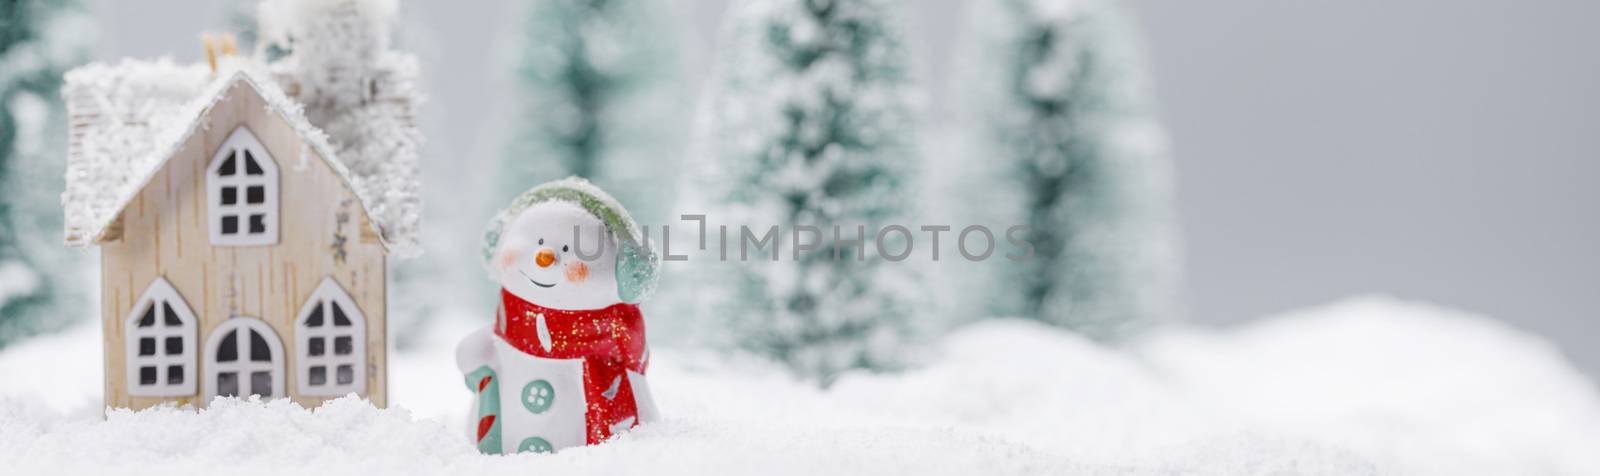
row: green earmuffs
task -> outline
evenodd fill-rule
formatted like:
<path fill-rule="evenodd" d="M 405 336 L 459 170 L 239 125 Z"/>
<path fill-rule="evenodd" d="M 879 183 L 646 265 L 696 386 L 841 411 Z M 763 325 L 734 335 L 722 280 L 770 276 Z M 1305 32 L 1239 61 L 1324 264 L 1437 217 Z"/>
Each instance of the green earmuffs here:
<path fill-rule="evenodd" d="M 616 260 L 616 277 L 619 295 L 624 302 L 637 304 L 652 294 L 658 281 L 659 256 L 646 244 L 638 245 L 629 242 L 620 245 Z"/>
<path fill-rule="evenodd" d="M 582 178 L 570 177 L 539 185 L 521 194 L 490 221 L 485 234 L 482 252 L 486 269 L 493 275 L 493 260 L 504 226 L 527 208 L 535 204 L 554 201 L 574 203 L 600 220 L 615 239 L 618 247 L 615 268 L 618 294 L 623 302 L 634 304 L 641 302 L 653 293 L 659 278 L 659 258 L 637 224 L 623 207 L 610 195 Z"/>

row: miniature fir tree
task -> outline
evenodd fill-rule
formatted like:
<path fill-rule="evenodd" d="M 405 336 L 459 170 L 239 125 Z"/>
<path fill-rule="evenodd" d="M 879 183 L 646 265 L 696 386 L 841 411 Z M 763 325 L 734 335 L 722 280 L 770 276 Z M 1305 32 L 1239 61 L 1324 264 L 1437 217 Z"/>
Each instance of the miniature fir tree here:
<path fill-rule="evenodd" d="M 704 311 L 721 318 L 716 327 L 729 330 L 732 344 L 770 356 L 825 385 L 845 369 L 893 367 L 902 353 L 918 301 L 907 292 L 916 288 L 907 262 L 892 263 L 877 254 L 873 240 L 881 226 L 904 224 L 912 201 L 913 133 L 907 98 L 911 89 L 906 57 L 886 3 L 875 0 L 763 0 L 738 5 L 724 43 L 730 48 L 713 78 L 714 95 L 702 120 L 692 191 L 711 223 L 728 225 L 729 263 L 693 263 L 710 275 L 701 281 Z M 746 227 L 756 241 L 773 225 L 782 225 L 775 239 L 782 256 L 770 256 L 771 247 L 753 252 L 741 263 L 739 247 Z M 824 244 L 815 251 L 793 256 L 793 229 L 802 226 L 818 227 L 821 237 L 805 232 L 798 240 Z M 841 240 L 867 241 L 864 260 L 853 243 L 833 248 L 833 226 L 841 227 Z M 906 244 L 890 238 L 885 247 L 896 252 Z"/>
<path fill-rule="evenodd" d="M 978 98 L 980 146 L 983 155 L 998 161 L 996 182 L 983 188 L 1018 191 L 1016 195 L 989 203 L 1007 203 L 1001 216 L 1032 228 L 1024 236 L 1036 252 L 1030 259 L 1004 265 L 987 310 L 995 314 L 1018 315 L 1067 327 L 1097 338 L 1116 338 L 1176 313 L 1177 258 L 1170 192 L 1171 167 L 1162 132 L 1155 120 L 1149 85 L 1133 32 L 1115 0 L 1008 0 L 978 3 L 978 78 L 967 83 L 969 97 Z"/>
<path fill-rule="evenodd" d="M 0 265 L 0 343 L 69 323 L 84 310 L 79 276 L 86 272 L 79 257 L 60 246 L 61 214 L 59 205 L 64 137 L 64 111 L 59 92 L 64 70 L 86 59 L 84 17 L 75 2 L 32 0 L 0 2 L 0 191 Z"/>
<path fill-rule="evenodd" d="M 501 189 L 509 197 L 531 185 L 575 175 L 615 192 L 618 199 L 632 208 L 643 223 L 662 223 L 673 180 L 667 180 L 677 163 L 673 138 L 682 134 L 674 126 L 685 122 L 674 116 L 680 108 L 669 41 L 657 3 L 646 0 L 538 0 L 530 3 L 525 17 L 515 79 L 518 90 L 518 120 L 513 127 L 513 138 L 505 155 Z"/>

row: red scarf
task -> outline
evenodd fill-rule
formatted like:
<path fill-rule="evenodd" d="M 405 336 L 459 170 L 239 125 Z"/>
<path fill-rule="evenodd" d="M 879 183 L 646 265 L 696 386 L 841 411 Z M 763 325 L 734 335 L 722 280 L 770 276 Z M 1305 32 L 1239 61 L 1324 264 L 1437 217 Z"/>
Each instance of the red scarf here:
<path fill-rule="evenodd" d="M 526 301 L 502 288 L 503 321 L 496 328 L 496 334 L 513 347 L 533 356 L 556 359 L 584 359 L 584 387 L 588 406 L 586 414 L 588 444 L 596 444 L 611 436 L 611 426 L 632 417 L 634 425 L 639 424 L 637 406 L 625 369 L 644 375 L 647 364 L 645 333 L 642 316 L 637 305 L 622 303 L 596 310 L 566 310 L 547 308 Z M 550 342 L 548 350 L 542 345 L 538 335 L 537 317 L 540 313 L 544 316 Z M 609 399 L 606 394 L 615 381 L 618 386 Z"/>

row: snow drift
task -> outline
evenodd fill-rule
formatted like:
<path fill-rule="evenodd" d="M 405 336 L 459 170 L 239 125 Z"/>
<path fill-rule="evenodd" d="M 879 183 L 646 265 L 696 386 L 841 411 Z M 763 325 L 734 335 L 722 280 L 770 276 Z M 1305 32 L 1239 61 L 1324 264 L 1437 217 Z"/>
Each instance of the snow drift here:
<path fill-rule="evenodd" d="M 286 402 L 220 400 L 201 411 L 167 408 L 99 415 L 98 331 L 91 329 L 30 341 L 0 353 L 0 466 L 17 473 L 77 473 L 184 474 L 218 470 L 246 474 L 314 473 L 453 474 L 685 473 L 926 474 L 1199 473 L 1598 474 L 1600 462 L 1600 393 L 1549 344 L 1491 320 L 1432 306 L 1383 298 L 1362 298 L 1281 316 L 1227 331 L 1172 330 L 1115 350 L 1052 328 L 1021 321 L 992 321 L 966 327 L 942 340 L 939 354 L 918 369 L 898 374 L 849 374 L 825 391 L 789 378 L 773 364 L 678 349 L 658 349 L 651 375 L 665 419 L 602 445 L 547 455 L 483 456 L 474 452 L 466 435 L 467 394 L 450 361 L 451 344 L 468 328 L 440 329 L 419 353 L 396 354 L 393 363 L 395 408 L 380 410 L 355 399 L 341 399 L 310 411 Z"/>

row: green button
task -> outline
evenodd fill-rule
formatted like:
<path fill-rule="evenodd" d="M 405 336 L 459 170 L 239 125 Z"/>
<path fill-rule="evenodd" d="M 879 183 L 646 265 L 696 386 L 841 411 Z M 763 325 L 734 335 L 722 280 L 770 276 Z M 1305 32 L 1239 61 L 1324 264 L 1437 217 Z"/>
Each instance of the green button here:
<path fill-rule="evenodd" d="M 538 437 L 529 437 L 521 442 L 519 446 L 518 452 L 549 453 L 553 453 L 553 446 L 545 439 Z"/>
<path fill-rule="evenodd" d="M 522 391 L 522 402 L 529 411 L 535 414 L 541 413 L 549 409 L 553 403 L 554 393 L 553 386 L 547 381 L 542 379 L 531 382 L 524 387 Z"/>

